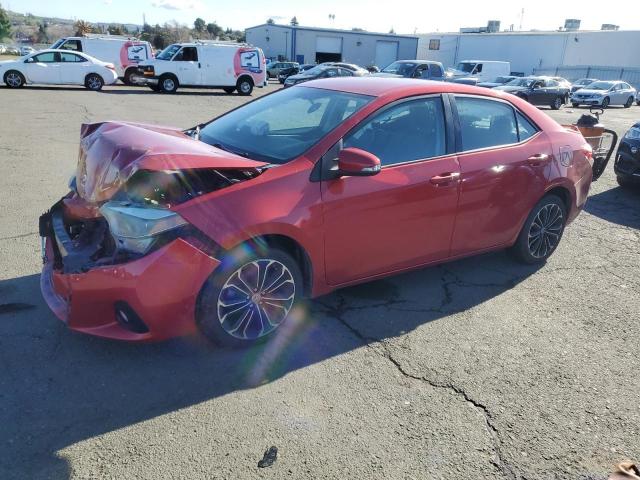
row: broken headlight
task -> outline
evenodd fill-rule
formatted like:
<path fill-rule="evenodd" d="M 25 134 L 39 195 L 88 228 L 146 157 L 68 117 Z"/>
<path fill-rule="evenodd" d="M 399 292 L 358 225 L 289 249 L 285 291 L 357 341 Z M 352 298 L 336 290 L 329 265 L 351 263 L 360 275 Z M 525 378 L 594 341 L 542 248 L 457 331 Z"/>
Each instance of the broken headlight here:
<path fill-rule="evenodd" d="M 100 211 L 109 224 L 109 229 L 118 249 L 137 254 L 146 254 L 162 234 L 180 228 L 188 223 L 177 213 L 167 209 L 133 204 L 126 202 L 110 201 L 101 206 Z"/>

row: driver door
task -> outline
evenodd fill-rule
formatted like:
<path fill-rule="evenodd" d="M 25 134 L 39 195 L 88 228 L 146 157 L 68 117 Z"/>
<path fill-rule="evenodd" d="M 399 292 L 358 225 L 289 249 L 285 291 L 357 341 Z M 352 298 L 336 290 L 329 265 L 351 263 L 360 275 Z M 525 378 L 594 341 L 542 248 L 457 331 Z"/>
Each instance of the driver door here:
<path fill-rule="evenodd" d="M 338 285 L 388 272 L 448 258 L 457 205 L 459 167 L 452 143 L 448 141 L 442 98 L 438 95 L 398 102 L 387 107 L 362 122 L 344 137 L 342 141 L 327 153 L 322 160 L 325 168 L 334 161 L 340 148 L 356 147 L 376 155 L 381 161 L 382 169 L 377 175 L 366 177 L 340 177 L 322 181 L 321 190 L 325 231 L 325 262 L 327 283 Z"/>
<path fill-rule="evenodd" d="M 54 52 L 46 52 L 27 58 L 24 62 L 24 72 L 27 79 L 30 83 L 45 84 L 60 84 L 60 71 L 59 54 Z"/>
<path fill-rule="evenodd" d="M 181 85 L 202 85 L 202 71 L 198 56 L 198 51 L 197 47 L 182 47 L 180 51 L 175 55 L 172 61 L 176 63 L 176 72 Z"/>

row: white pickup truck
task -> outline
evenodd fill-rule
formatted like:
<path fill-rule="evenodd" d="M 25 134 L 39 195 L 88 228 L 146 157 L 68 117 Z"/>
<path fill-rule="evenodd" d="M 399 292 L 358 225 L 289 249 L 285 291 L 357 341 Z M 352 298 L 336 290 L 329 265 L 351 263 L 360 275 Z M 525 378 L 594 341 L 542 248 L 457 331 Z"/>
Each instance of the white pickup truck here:
<path fill-rule="evenodd" d="M 511 67 L 509 62 L 499 61 L 469 60 L 465 60 L 458 62 L 455 68 L 448 69 L 445 75 L 447 81 L 452 81 L 458 83 L 470 84 L 474 85 L 479 82 L 490 81 L 500 76 L 510 75 L 511 71 Z"/>

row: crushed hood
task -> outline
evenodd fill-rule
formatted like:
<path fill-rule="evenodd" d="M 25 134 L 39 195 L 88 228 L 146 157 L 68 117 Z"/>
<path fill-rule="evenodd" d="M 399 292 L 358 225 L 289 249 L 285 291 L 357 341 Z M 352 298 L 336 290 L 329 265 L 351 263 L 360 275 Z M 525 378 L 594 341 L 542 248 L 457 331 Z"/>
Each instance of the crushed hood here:
<path fill-rule="evenodd" d="M 100 202 L 110 199 L 134 173 L 140 170 L 160 171 L 190 169 L 212 169 L 222 170 L 229 169 L 256 170 L 267 164 L 253 161 L 211 146 L 203 142 L 191 138 L 178 129 L 174 128 L 122 122 L 103 122 L 82 125 L 79 157 L 76 175 L 77 191 L 80 196 L 90 202 Z"/>

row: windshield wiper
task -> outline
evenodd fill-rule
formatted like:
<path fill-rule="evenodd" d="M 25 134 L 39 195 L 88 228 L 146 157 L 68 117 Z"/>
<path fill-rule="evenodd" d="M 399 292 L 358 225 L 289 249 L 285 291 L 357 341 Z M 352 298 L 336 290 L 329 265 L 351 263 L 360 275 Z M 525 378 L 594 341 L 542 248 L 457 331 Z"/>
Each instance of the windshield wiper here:
<path fill-rule="evenodd" d="M 224 145 L 220 143 L 213 143 L 212 146 L 214 147 L 228 152 L 245 158 L 250 158 L 249 154 L 247 152 L 239 151 L 235 151 Z"/>

